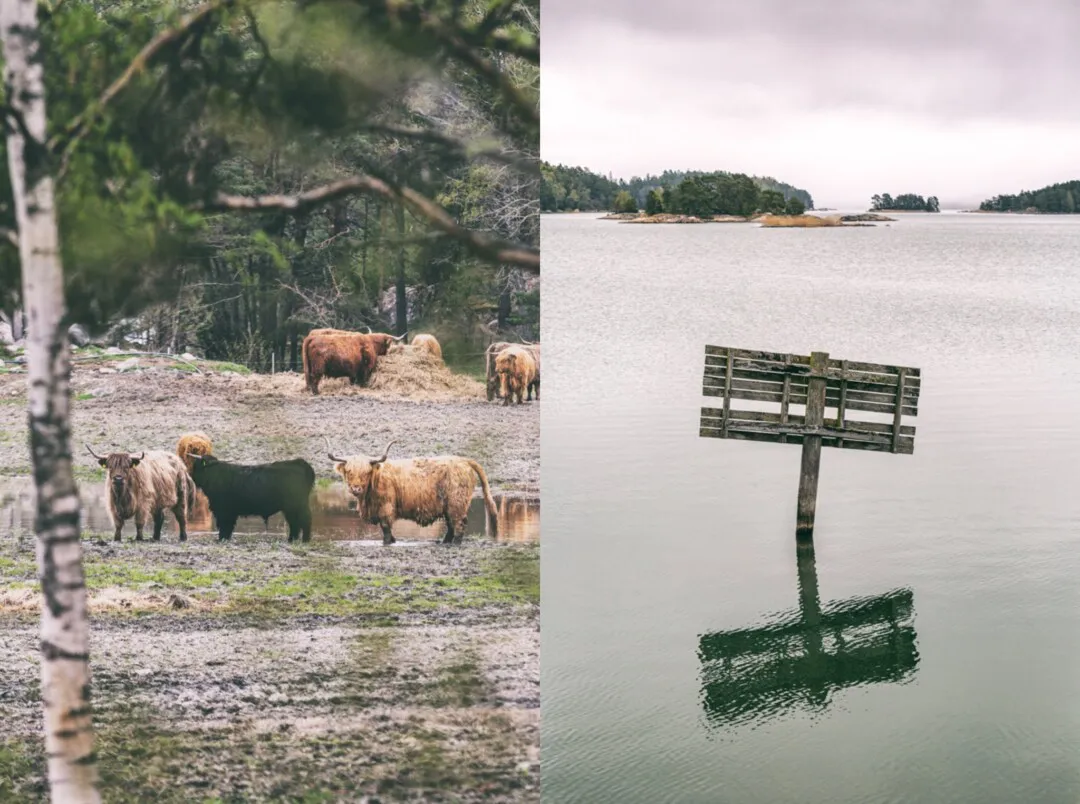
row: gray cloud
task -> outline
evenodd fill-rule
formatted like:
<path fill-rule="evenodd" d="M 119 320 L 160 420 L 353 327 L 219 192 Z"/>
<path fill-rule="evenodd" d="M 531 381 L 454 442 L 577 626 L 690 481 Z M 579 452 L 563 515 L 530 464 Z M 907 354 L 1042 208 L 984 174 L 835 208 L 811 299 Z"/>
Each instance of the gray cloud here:
<path fill-rule="evenodd" d="M 1052 181 L 1075 178 L 1080 169 L 1080 52 L 1074 44 L 1080 31 L 1080 4 L 1067 0 L 985 0 L 978 2 L 919 0 L 897 3 L 838 0 L 762 4 L 689 0 L 543 0 L 544 152 L 597 156 L 616 172 L 639 152 L 634 172 L 645 172 L 667 159 L 663 166 L 742 169 L 734 161 L 779 174 L 781 167 L 802 165 L 805 173 L 838 176 L 820 146 L 844 136 L 881 141 L 880 158 L 889 158 L 899 174 L 934 165 L 932 174 L 963 185 L 937 193 L 980 193 L 984 184 L 999 192 L 1034 185 L 1046 175 Z M 861 162 L 862 174 L 839 179 L 835 191 L 854 196 L 865 191 L 859 181 L 882 181 L 887 172 L 864 140 L 861 155 L 846 147 L 848 162 Z M 602 141 L 605 131 L 616 124 L 639 133 L 632 141 Z M 998 175 L 982 179 L 979 166 L 987 160 Z M 769 161 L 765 143 L 786 153 Z M 711 156 L 710 164 L 672 164 L 677 160 L 698 160 Z M 760 143 L 739 141 L 748 130 Z M 806 165 L 810 158 L 826 163 Z"/>

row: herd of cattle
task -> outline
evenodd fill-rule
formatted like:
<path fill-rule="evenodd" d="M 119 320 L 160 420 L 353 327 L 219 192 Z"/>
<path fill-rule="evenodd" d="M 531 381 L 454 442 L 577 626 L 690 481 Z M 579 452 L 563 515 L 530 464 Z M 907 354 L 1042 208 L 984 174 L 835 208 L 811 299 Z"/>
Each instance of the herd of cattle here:
<path fill-rule="evenodd" d="M 302 362 L 306 389 L 317 396 L 320 382 L 327 378 L 346 378 L 354 385 L 366 386 L 380 358 L 398 348 L 425 352 L 442 360 L 441 346 L 431 334 L 417 334 L 409 345 L 402 342 L 406 336 L 394 336 L 383 333 L 365 333 L 327 328 L 311 330 L 302 343 Z M 540 344 L 498 342 L 490 345 L 485 352 L 485 371 L 488 402 L 498 397 L 507 405 L 515 398 L 518 404 L 539 398 L 540 378 Z"/>
<path fill-rule="evenodd" d="M 266 525 L 271 516 L 282 512 L 288 526 L 288 541 L 310 541 L 312 518 L 310 496 L 315 483 L 315 470 L 303 458 L 251 465 L 222 461 L 212 455 L 212 443 L 204 433 L 191 433 L 180 437 L 175 454 L 166 451 L 120 452 L 98 455 L 87 444 L 87 449 L 106 471 L 106 506 L 115 527 L 114 539 L 119 542 L 125 521 L 134 519 L 137 542 L 143 539 L 144 526 L 153 522 L 153 539 L 159 541 L 167 510 L 176 516 L 180 542 L 187 539 L 187 517 L 196 504 L 198 495 L 203 495 L 217 523 L 219 540 L 230 540 L 239 517 L 260 516 Z M 381 528 L 384 544 L 393 544 L 392 525 L 398 519 L 411 520 L 425 527 L 442 519 L 447 523 L 443 544 L 460 543 L 464 534 L 470 500 L 479 478 L 492 536 L 497 534 L 497 511 L 485 472 L 475 460 L 454 456 L 424 457 L 389 460 L 390 442 L 380 457 L 364 455 L 336 457 L 327 438 L 328 458 L 357 502 L 362 519 Z"/>
<path fill-rule="evenodd" d="M 181 542 L 186 540 L 188 517 L 197 509 L 214 514 L 220 540 L 230 540 L 240 517 L 261 517 L 267 525 L 270 517 L 281 512 L 287 524 L 289 541 L 311 539 L 312 516 L 310 500 L 316 477 L 313 467 L 303 458 L 249 465 L 218 460 L 212 453 L 212 443 L 204 433 L 190 433 L 180 437 L 175 453 L 163 451 L 95 453 L 87 444 L 86 448 L 106 471 L 106 502 L 118 542 L 125 522 L 134 519 L 137 540 L 142 540 L 145 526 L 153 522 L 153 540 L 160 540 L 166 512 L 175 514 Z M 492 536 L 497 533 L 497 511 L 484 470 L 475 460 L 454 456 L 389 459 L 390 442 L 380 457 L 364 455 L 336 457 L 327 439 L 328 458 L 356 500 L 362 520 L 381 528 L 384 544 L 393 544 L 392 525 L 398 519 L 411 520 L 424 527 L 443 519 L 447 525 L 443 543 L 461 543 L 472 494 L 479 479 Z M 301 344 L 305 387 L 315 395 L 323 378 L 345 377 L 352 383 L 366 386 L 380 358 L 395 350 L 407 349 L 426 353 L 442 361 L 441 346 L 433 335 L 417 334 L 409 345 L 403 336 L 369 332 L 365 333 L 325 328 L 311 331 Z M 497 342 L 485 349 L 487 401 L 498 397 L 505 403 L 539 400 L 540 344 Z"/>

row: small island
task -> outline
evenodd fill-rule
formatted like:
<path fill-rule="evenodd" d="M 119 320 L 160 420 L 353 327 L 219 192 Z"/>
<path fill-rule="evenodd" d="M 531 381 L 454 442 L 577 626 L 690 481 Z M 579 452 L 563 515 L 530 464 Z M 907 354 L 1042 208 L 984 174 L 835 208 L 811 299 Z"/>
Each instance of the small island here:
<path fill-rule="evenodd" d="M 936 213 L 940 211 L 938 198 L 934 196 L 925 197 L 915 194 L 903 194 L 893 197 L 890 193 L 872 195 L 870 212 L 929 212 Z"/>
<path fill-rule="evenodd" d="M 982 202 L 978 212 L 995 212 L 1025 214 L 1075 214 L 1080 213 L 1077 202 L 1080 197 L 1080 179 L 1042 187 L 1034 191 L 1025 191 L 1012 195 L 999 195 Z"/>

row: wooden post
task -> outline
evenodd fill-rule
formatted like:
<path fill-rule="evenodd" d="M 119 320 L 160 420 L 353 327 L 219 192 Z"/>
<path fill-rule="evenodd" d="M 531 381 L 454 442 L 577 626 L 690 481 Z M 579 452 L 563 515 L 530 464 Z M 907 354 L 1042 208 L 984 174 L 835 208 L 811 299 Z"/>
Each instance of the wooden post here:
<path fill-rule="evenodd" d="M 801 468 L 797 515 L 797 539 L 807 539 L 812 537 L 816 507 L 816 502 L 822 439 L 820 435 L 806 435 L 803 439 Z M 828 352 L 813 352 L 811 356 L 806 405 L 804 422 L 807 428 L 819 428 L 823 425 L 826 391 L 826 382 L 825 373 L 828 363 Z"/>

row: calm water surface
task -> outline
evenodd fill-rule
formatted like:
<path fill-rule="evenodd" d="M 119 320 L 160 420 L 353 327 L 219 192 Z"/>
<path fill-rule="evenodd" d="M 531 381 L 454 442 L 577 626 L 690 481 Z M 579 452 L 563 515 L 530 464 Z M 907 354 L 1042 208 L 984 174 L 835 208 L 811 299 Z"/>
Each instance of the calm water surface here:
<path fill-rule="evenodd" d="M 382 540 L 381 529 L 359 520 L 355 498 L 339 483 L 326 488 L 316 488 L 312 500 L 312 540 Z M 540 500 L 533 497 L 493 494 L 498 512 L 498 541 L 531 542 L 538 540 L 540 531 Z M 35 511 L 33 483 L 29 478 L 0 478 L 0 537 L 15 533 L 32 531 Z M 92 482 L 79 483 L 84 531 L 104 533 L 111 537 L 113 529 L 106 505 L 102 481 Z M 400 542 L 440 540 L 445 534 L 445 524 L 441 521 L 425 527 L 401 519 L 392 526 L 395 537 Z M 271 517 L 267 525 L 258 516 L 239 519 L 235 532 L 239 534 L 271 534 L 286 538 L 288 530 L 283 517 L 279 514 Z M 188 523 L 191 538 L 217 538 L 217 532 L 204 497 L 200 495 Z M 471 500 L 465 538 L 482 538 L 488 535 L 483 500 L 478 497 Z M 171 513 L 167 513 L 162 539 L 175 540 L 177 533 L 176 523 Z M 134 522 L 130 519 L 125 525 L 122 537 L 134 539 Z M 146 539 L 152 534 L 152 522 L 144 532 Z"/>
<path fill-rule="evenodd" d="M 543 788 L 545 802 L 1072 802 L 1080 801 L 1080 499 L 1076 482 L 1080 440 L 1080 218 L 944 214 L 906 214 L 889 227 L 767 231 L 752 225 L 635 226 L 595 220 L 595 216 L 544 216 L 542 230 L 546 284 L 543 311 L 549 365 L 542 439 L 547 517 L 543 554 Z M 699 408 L 721 401 L 700 396 L 705 343 L 921 367 L 922 385 L 914 456 L 823 449 L 814 555 L 796 555 L 794 524 L 800 451 L 796 446 L 698 438 Z"/>

